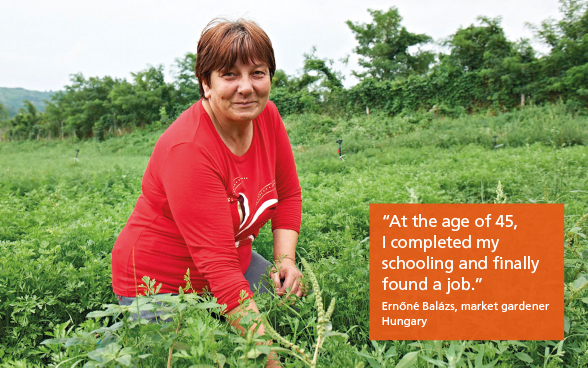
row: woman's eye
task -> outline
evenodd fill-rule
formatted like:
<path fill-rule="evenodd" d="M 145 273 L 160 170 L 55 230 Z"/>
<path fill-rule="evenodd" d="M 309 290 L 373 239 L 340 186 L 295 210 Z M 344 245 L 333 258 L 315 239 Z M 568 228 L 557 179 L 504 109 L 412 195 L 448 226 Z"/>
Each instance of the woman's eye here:
<path fill-rule="evenodd" d="M 221 76 L 226 77 L 230 77 L 234 76 L 234 73 L 230 72 L 226 72 L 228 73 L 225 73 Z"/>

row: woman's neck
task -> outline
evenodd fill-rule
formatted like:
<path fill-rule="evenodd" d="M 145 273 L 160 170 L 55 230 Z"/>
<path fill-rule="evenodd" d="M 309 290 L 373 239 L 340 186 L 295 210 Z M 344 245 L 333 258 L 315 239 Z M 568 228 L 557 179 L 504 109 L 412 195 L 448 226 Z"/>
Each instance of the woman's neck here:
<path fill-rule="evenodd" d="M 253 134 L 253 126 L 252 121 L 234 123 L 228 122 L 224 122 L 218 119 L 207 99 L 203 99 L 203 106 L 211 120 L 215 129 L 227 147 L 235 155 L 240 156 L 246 153 L 251 145 Z"/>

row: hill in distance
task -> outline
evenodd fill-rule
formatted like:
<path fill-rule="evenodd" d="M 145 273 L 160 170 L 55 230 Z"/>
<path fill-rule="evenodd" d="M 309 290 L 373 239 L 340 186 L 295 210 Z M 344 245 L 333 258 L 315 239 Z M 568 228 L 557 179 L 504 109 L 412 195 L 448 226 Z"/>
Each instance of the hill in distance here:
<path fill-rule="evenodd" d="M 49 99 L 56 91 L 48 91 L 44 92 L 38 91 L 27 90 L 23 88 L 10 88 L 0 87 L 0 104 L 4 105 L 8 112 L 8 119 L 18 114 L 19 109 L 24 105 L 23 100 L 30 100 L 36 108 L 41 111 L 44 111 L 46 105 L 44 101 Z"/>

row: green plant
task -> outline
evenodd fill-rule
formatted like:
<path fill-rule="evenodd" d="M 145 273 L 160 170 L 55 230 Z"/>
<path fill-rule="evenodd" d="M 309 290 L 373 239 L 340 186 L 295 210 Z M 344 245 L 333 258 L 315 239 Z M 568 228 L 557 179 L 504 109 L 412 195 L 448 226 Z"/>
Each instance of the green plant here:
<path fill-rule="evenodd" d="M 336 337 L 348 338 L 345 334 L 332 331 L 332 325 L 330 320 L 335 308 L 336 299 L 334 297 L 325 313 L 322 299 L 320 286 L 317 279 L 308 262 L 302 257 L 301 261 L 304 266 L 305 271 L 312 285 L 313 294 L 315 298 L 315 303 L 318 314 L 318 318 L 316 328 L 316 341 L 313 355 L 307 354 L 304 349 L 282 337 L 276 330 L 272 328 L 266 318 L 264 321 L 268 335 L 275 339 L 280 344 L 288 349 L 291 354 L 309 366 L 313 368 L 317 366 L 317 362 L 319 351 L 324 343 L 324 340 L 329 337 Z"/>

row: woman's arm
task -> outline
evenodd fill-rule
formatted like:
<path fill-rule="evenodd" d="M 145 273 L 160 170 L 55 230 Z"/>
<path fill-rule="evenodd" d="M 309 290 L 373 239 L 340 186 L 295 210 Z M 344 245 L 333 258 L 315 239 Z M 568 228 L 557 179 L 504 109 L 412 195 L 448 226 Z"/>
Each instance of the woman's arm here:
<path fill-rule="evenodd" d="M 300 284 L 301 273 L 295 265 L 296 247 L 301 221 L 301 190 L 295 164 L 292 150 L 285 127 L 275 106 L 272 104 L 273 119 L 275 124 L 276 154 L 276 185 L 278 193 L 278 205 L 272 220 L 272 227 L 274 242 L 274 259 L 278 269 L 271 274 L 275 286 L 279 295 L 283 295 L 289 287 L 291 293 L 301 297 L 304 293 Z"/>
<path fill-rule="evenodd" d="M 275 170 L 276 189 L 278 194 L 278 202 L 276 210 L 271 220 L 272 224 L 272 231 L 279 229 L 287 229 L 300 232 L 302 203 L 301 189 L 295 163 L 291 145 L 284 125 L 275 106 L 269 103 L 273 115 L 272 119 L 275 126 L 276 159 Z"/>
<path fill-rule="evenodd" d="M 276 229 L 273 231 L 274 245 L 274 258 L 277 268 L 271 275 L 278 295 L 282 295 L 286 293 L 288 288 L 290 288 L 290 293 L 294 294 L 300 297 L 305 294 L 301 286 L 300 281 L 302 274 L 295 265 L 295 253 L 298 236 L 297 232 L 293 230 L 281 229 Z M 281 280 L 284 280 L 283 285 Z"/>

